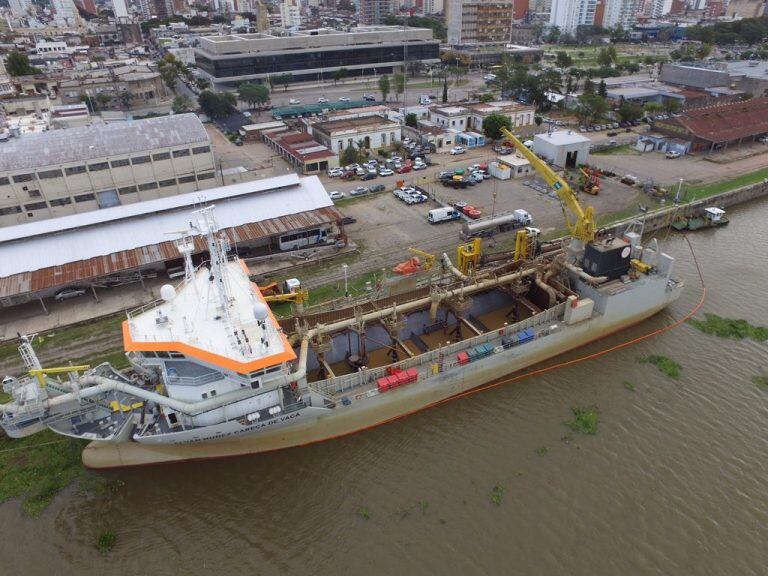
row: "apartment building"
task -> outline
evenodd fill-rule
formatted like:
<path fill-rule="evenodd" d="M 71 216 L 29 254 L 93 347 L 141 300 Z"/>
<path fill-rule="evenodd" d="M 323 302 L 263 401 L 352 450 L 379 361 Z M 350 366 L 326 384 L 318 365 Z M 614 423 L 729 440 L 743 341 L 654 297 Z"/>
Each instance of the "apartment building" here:
<path fill-rule="evenodd" d="M 452 46 L 472 44 L 503 44 L 511 41 L 514 10 L 514 4 L 512 0 L 446 0 L 446 16 L 448 43 Z"/>
<path fill-rule="evenodd" d="M 557 26 L 564 33 L 574 34 L 579 26 L 586 25 L 593 25 L 595 20 L 595 15 L 597 7 L 597 0 L 558 0 L 552 3 L 549 22 L 550 26 Z"/>
<path fill-rule="evenodd" d="M 196 114 L 181 114 L 134 121 L 104 124 L 27 135 L 4 143 L 0 161 L 0 227 L 95 210 L 209 188 L 217 185 L 214 159 L 208 134 Z"/>
<path fill-rule="evenodd" d="M 385 16 L 393 13 L 393 0 L 358 0 L 359 12 L 358 20 L 360 25 L 373 25 L 382 24 L 383 20 Z"/>
<path fill-rule="evenodd" d="M 373 150 L 391 145 L 395 142 L 402 140 L 401 125 L 384 117 L 375 115 L 362 117 L 327 121 L 313 124 L 313 134 L 318 141 L 340 155 L 348 146 L 356 147 L 358 142 L 363 143 L 364 147 Z"/>

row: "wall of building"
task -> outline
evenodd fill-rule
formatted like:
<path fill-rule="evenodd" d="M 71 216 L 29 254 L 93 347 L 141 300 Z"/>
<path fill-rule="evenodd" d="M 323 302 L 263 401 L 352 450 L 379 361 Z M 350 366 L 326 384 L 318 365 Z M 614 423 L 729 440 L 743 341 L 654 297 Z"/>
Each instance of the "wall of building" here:
<path fill-rule="evenodd" d="M 213 154 L 209 142 L 156 149 L 149 151 L 92 160 L 88 162 L 72 162 L 60 165 L 39 167 L 33 170 L 12 170 L 0 174 L 0 227 L 93 210 L 194 191 L 218 185 Z"/>

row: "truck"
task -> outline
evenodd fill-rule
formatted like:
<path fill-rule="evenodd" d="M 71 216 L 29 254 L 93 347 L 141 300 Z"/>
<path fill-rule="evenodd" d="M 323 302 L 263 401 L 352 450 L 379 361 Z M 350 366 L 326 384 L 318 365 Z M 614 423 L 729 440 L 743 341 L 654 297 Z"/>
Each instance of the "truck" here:
<path fill-rule="evenodd" d="M 460 214 L 454 207 L 442 207 L 430 210 L 427 216 L 427 221 L 431 224 L 436 224 L 456 220 L 460 218 Z"/>
<path fill-rule="evenodd" d="M 517 209 L 511 212 L 507 212 L 466 223 L 462 226 L 461 237 L 464 239 L 479 237 L 488 237 L 500 232 L 504 232 L 518 228 L 528 226 L 533 223 L 533 218 L 528 212 L 522 209 Z"/>

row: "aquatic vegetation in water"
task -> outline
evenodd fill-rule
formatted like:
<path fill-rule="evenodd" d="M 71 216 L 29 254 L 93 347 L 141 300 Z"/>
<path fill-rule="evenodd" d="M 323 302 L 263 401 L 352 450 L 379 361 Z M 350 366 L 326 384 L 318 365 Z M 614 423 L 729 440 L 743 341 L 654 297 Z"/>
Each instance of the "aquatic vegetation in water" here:
<path fill-rule="evenodd" d="M 764 376 L 753 376 L 752 378 L 752 382 L 759 387 L 764 390 L 768 391 L 768 377 Z"/>
<path fill-rule="evenodd" d="M 623 380 L 623 385 L 626 390 L 633 392 L 635 391 L 635 385 L 631 382 L 625 380 L 624 382 Z"/>
<path fill-rule="evenodd" d="M 549 453 L 549 448 L 545 446 L 543 446 L 538 448 L 534 451 L 540 456 L 545 456 Z"/>
<path fill-rule="evenodd" d="M 499 484 L 493 486 L 491 491 L 490 498 L 491 502 L 496 506 L 500 506 L 503 499 L 504 493 L 505 492 L 504 487 Z"/>
<path fill-rule="evenodd" d="M 368 507 L 364 506 L 361 506 L 358 511 L 358 515 L 362 518 L 366 520 L 369 520 L 372 516 L 372 515 Z"/>
<path fill-rule="evenodd" d="M 749 324 L 746 320 L 725 318 L 719 316 L 711 313 L 707 313 L 704 320 L 694 318 L 689 320 L 690 324 L 704 333 L 717 336 L 722 338 L 739 339 L 749 338 L 761 342 L 768 341 L 768 327 L 756 326 Z"/>
<path fill-rule="evenodd" d="M 572 408 L 574 419 L 564 423 L 575 432 L 579 432 L 583 434 L 594 435 L 597 433 L 598 419 L 598 410 L 597 405 L 585 408 Z"/>
<path fill-rule="evenodd" d="M 640 359 L 640 363 L 649 363 L 657 367 L 661 372 L 675 380 L 679 380 L 681 374 L 682 366 L 676 362 L 669 358 L 661 355 L 649 355 Z"/>
<path fill-rule="evenodd" d="M 112 550 L 117 540 L 117 535 L 112 531 L 107 530 L 101 533 L 98 538 L 96 544 L 97 550 L 103 554 L 105 554 Z"/>

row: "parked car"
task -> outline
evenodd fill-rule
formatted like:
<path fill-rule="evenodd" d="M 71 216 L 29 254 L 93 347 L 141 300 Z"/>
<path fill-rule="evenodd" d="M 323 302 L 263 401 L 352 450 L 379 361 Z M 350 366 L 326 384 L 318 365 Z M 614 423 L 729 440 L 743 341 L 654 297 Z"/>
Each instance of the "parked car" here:
<path fill-rule="evenodd" d="M 289 105 L 297 105 L 301 104 L 301 101 L 299 99 L 291 98 L 289 101 Z"/>
<path fill-rule="evenodd" d="M 609 137 L 613 137 L 617 136 L 617 132 L 613 131 L 608 131 L 606 135 Z"/>
<path fill-rule="evenodd" d="M 761 143 L 768 144 L 768 135 L 765 135 L 761 137 L 757 140 Z"/>
<path fill-rule="evenodd" d="M 680 157 L 682 153 L 675 151 L 670 151 L 666 152 L 665 157 L 668 159 L 675 159 Z"/>
<path fill-rule="evenodd" d="M 386 186 L 382 184 L 378 184 L 370 187 L 370 191 L 373 193 L 384 191 L 386 188 Z"/>
<path fill-rule="evenodd" d="M 339 101 L 342 102 L 348 103 L 352 101 L 351 100 L 349 97 L 343 96 L 338 98 Z"/>
<path fill-rule="evenodd" d="M 344 172 L 340 178 L 343 180 L 350 180 L 354 179 L 357 175 L 355 171 L 351 170 L 351 171 Z"/>
<path fill-rule="evenodd" d="M 414 166 L 410 165 L 404 165 L 397 169 L 397 172 L 400 174 L 408 173 L 412 171 Z"/>
<path fill-rule="evenodd" d="M 377 173 L 375 171 L 373 172 L 368 172 L 359 177 L 361 181 L 366 181 L 375 179 L 377 177 Z"/>
<path fill-rule="evenodd" d="M 463 154 L 467 151 L 463 148 L 464 147 L 458 146 L 451 148 L 450 153 L 452 155 L 456 155 Z"/>
<path fill-rule="evenodd" d="M 362 99 L 366 101 L 374 101 L 376 100 L 375 96 L 374 96 L 370 94 L 363 94 Z"/>
<path fill-rule="evenodd" d="M 340 222 L 341 225 L 347 225 L 354 224 L 357 222 L 356 218 L 347 216 L 341 219 Z"/>
<path fill-rule="evenodd" d="M 324 104 L 329 102 L 329 100 L 328 99 L 324 97 L 321 97 L 316 101 L 320 104 Z"/>
<path fill-rule="evenodd" d="M 335 178 L 336 177 L 340 177 L 345 173 L 343 169 L 339 168 L 331 168 L 333 169 L 329 169 L 327 173 L 329 177 Z"/>
<path fill-rule="evenodd" d="M 366 187 L 357 187 L 350 191 L 350 195 L 353 196 L 357 196 L 367 194 L 370 192 L 370 189 Z"/>
<path fill-rule="evenodd" d="M 56 292 L 54 296 L 54 300 L 61 301 L 78 297 L 85 295 L 86 290 L 81 288 L 67 288 Z"/>
<path fill-rule="evenodd" d="M 329 197 L 333 200 L 340 200 L 344 198 L 344 193 L 339 191 L 333 191 L 329 193 Z"/>
<path fill-rule="evenodd" d="M 381 168 L 379 171 L 379 176 L 385 177 L 394 175 L 394 171 L 388 168 Z"/>

